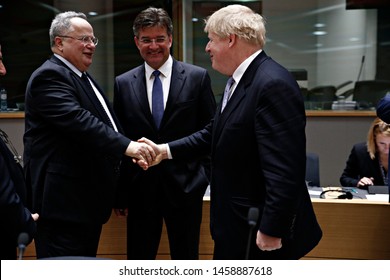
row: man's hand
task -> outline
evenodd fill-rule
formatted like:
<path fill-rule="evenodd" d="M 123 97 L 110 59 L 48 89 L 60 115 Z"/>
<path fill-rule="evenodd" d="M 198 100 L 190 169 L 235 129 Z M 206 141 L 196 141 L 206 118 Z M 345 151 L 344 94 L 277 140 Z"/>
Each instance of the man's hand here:
<path fill-rule="evenodd" d="M 135 158 L 137 163 L 145 170 L 150 166 L 155 159 L 156 157 L 156 153 L 154 149 L 150 146 L 144 143 L 139 142 L 131 141 L 129 145 L 126 150 L 125 155 L 131 157 Z"/>
<path fill-rule="evenodd" d="M 281 238 L 270 236 L 260 232 L 259 230 L 257 233 L 257 236 L 256 243 L 259 249 L 263 251 L 270 251 L 280 249 L 282 246 Z"/>
<path fill-rule="evenodd" d="M 114 209 L 114 213 L 115 211 L 116 216 L 120 217 L 127 216 L 128 214 L 128 209 L 126 208 L 122 208 L 118 209 Z"/>
<path fill-rule="evenodd" d="M 156 144 L 152 141 L 144 137 L 140 139 L 137 142 L 146 144 L 149 146 L 154 150 L 155 154 L 156 155 L 152 161 L 153 162 L 148 163 L 148 167 L 150 167 L 158 164 L 163 160 L 168 158 L 167 145 L 168 144 Z M 137 160 L 139 161 L 136 161 L 142 168 L 143 166 L 139 164 L 143 164 L 141 160 Z"/>
<path fill-rule="evenodd" d="M 39 214 L 37 213 L 33 213 L 35 214 L 31 214 L 32 217 L 34 221 L 37 221 L 39 218 Z"/>

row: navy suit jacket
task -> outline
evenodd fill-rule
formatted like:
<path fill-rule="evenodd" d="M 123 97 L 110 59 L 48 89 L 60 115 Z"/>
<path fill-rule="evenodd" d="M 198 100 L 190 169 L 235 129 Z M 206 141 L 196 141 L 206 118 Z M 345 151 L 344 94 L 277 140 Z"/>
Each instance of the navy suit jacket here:
<path fill-rule="evenodd" d="M 377 116 L 383 121 L 389 124 L 390 124 L 390 94 L 387 94 L 386 96 L 381 99 L 378 103 L 376 113 L 377 111 Z"/>
<path fill-rule="evenodd" d="M 374 177 L 374 185 L 384 185 L 384 182 L 379 163 L 378 158 L 372 159 L 371 158 L 367 150 L 367 146 L 365 142 L 363 143 L 359 143 L 354 145 L 347 161 L 346 166 L 340 178 L 340 182 L 342 186 L 349 187 L 356 187 L 360 179 L 364 177 Z"/>
<path fill-rule="evenodd" d="M 260 213 L 257 228 L 266 234 L 282 238 L 283 248 L 275 253 L 271 258 L 300 258 L 312 249 L 320 240 L 322 233 L 315 216 L 305 183 L 306 140 L 305 135 L 306 118 L 302 95 L 296 82 L 287 70 L 268 57 L 263 50 L 254 60 L 247 69 L 222 114 L 219 107 L 214 119 L 206 128 L 186 138 L 168 143 L 174 158 L 183 158 L 207 152 L 211 149 L 211 232 L 216 243 L 223 252 L 219 252 L 217 258 L 238 259 L 244 258 L 249 229 L 247 219 L 249 207 L 259 207 Z M 267 254 L 255 248 L 256 253 L 249 258 L 267 258 Z M 256 246 L 253 240 L 252 247 Z"/>
<path fill-rule="evenodd" d="M 40 220 L 53 220 L 80 223 L 102 224 L 108 220 L 111 214 L 119 171 L 119 165 L 130 140 L 114 130 L 109 124 L 108 118 L 91 87 L 82 82 L 82 79 L 57 58 L 53 56 L 48 60 L 33 73 L 28 83 L 26 93 L 25 130 L 24 139 L 24 163 L 27 185 L 31 188 L 32 194 L 33 211 L 40 213 Z M 102 89 L 90 77 L 103 96 L 119 129 L 119 124 Z"/>
<path fill-rule="evenodd" d="M 35 222 L 32 219 L 30 211 L 25 207 L 27 204 L 26 189 L 23 171 L 21 166 L 14 161 L 14 156 L 2 140 L 0 140 L 0 213 L 1 215 L 0 224 L 2 232 L 2 237 L 0 240 L 0 259 L 16 259 L 16 249 L 18 236 L 22 231 L 29 235 L 31 241 L 35 234 L 36 228 Z"/>
<path fill-rule="evenodd" d="M 206 70 L 197 66 L 173 60 L 172 73 L 169 94 L 159 130 L 155 125 L 151 112 L 146 91 L 145 66 L 144 64 L 118 76 L 115 81 L 114 106 L 115 111 L 127 137 L 134 139 L 145 137 L 157 143 L 165 143 L 191 134 L 203 128 L 211 119 L 215 113 L 216 103 L 211 87 L 210 78 Z M 137 207 L 147 207 L 145 200 L 150 206 L 162 199 L 172 206 L 183 204 L 189 199 L 194 198 L 198 199 L 202 197 L 209 182 L 208 176 L 209 158 L 204 156 L 199 156 L 192 159 L 184 160 L 174 160 L 166 161 L 145 171 L 128 160 L 123 164 L 117 202 L 117 207 L 127 207 L 137 205 Z M 129 197 L 134 199 L 129 206 Z"/>

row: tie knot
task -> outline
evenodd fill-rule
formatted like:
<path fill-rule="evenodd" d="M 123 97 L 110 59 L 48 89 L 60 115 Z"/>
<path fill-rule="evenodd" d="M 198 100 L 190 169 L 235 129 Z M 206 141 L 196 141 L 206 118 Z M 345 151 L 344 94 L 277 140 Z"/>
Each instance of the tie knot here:
<path fill-rule="evenodd" d="M 234 81 L 233 77 L 230 77 L 227 82 L 226 84 L 225 91 L 225 92 L 229 92 L 231 90 L 233 83 L 234 85 L 235 79 Z"/>
<path fill-rule="evenodd" d="M 154 70 L 152 74 L 156 77 L 154 78 L 158 78 L 160 74 L 160 71 L 158 70 L 155 70 L 155 72 Z"/>
<path fill-rule="evenodd" d="M 230 88 L 234 83 L 235 81 L 233 77 L 231 77 L 228 79 L 228 84 Z"/>
<path fill-rule="evenodd" d="M 82 77 L 80 77 L 84 80 L 89 82 L 87 74 L 84 72 L 82 73 Z"/>

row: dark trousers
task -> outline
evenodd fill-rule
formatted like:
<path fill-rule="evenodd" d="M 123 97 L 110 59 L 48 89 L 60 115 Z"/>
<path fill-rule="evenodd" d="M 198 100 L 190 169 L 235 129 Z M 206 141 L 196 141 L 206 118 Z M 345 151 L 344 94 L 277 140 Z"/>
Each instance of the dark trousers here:
<path fill-rule="evenodd" d="M 11 238 L 6 238 L 2 237 L 3 239 L 0 244 L 0 260 L 15 260 L 17 257 L 17 246 L 15 241 Z"/>
<path fill-rule="evenodd" d="M 162 231 L 163 221 L 165 221 L 169 242 L 171 259 L 178 260 L 191 260 L 199 258 L 199 243 L 200 229 L 202 217 L 202 207 L 203 199 L 200 197 L 183 204 L 180 208 L 173 208 L 161 205 L 147 211 L 142 211 L 135 209 L 130 209 L 127 221 L 127 254 L 128 259 L 141 260 L 151 260 L 155 259 L 158 251 Z"/>
<path fill-rule="evenodd" d="M 75 256 L 96 257 L 100 235 L 102 229 L 102 225 L 88 224 L 79 224 L 55 221 L 38 221 L 37 226 L 37 234 L 35 238 L 35 243 L 37 258 L 47 258 L 69 256 Z"/>

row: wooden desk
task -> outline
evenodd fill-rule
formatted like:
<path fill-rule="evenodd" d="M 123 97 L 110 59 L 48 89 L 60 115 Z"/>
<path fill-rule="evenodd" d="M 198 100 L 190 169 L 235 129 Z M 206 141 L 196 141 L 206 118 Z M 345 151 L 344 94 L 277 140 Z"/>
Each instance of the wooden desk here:
<path fill-rule="evenodd" d="M 376 117 L 376 111 L 364 110 L 306 110 L 306 116 L 309 117 Z"/>
<path fill-rule="evenodd" d="M 350 110 L 346 111 L 342 110 L 306 110 L 306 116 L 311 117 L 368 117 L 373 117 L 377 116 L 375 111 L 365 110 Z M 0 119 L 10 119 L 14 118 L 18 119 L 20 118 L 24 118 L 25 114 L 24 111 L 16 111 L 12 112 L 0 112 Z"/>
<path fill-rule="evenodd" d="M 24 119 L 25 115 L 24 111 L 17 111 L 13 112 L 0 112 L 0 119 Z"/>
<path fill-rule="evenodd" d="M 334 200 L 312 199 L 314 208 L 319 222 L 323 231 L 323 237 L 318 246 L 304 258 L 306 259 L 390 259 L 390 204 L 383 202 L 375 202 L 363 200 Z M 125 219 L 117 217 L 114 213 L 108 223 L 104 226 L 98 252 L 99 257 L 118 259 L 126 259 L 126 239 L 125 234 L 126 230 Z M 203 208 L 203 217 L 200 240 L 200 259 L 212 259 L 213 245 L 209 230 L 209 201 L 205 200 Z M 164 229 L 158 254 L 158 259 L 170 259 L 167 235 Z M 25 257 L 31 259 L 35 258 L 35 253 L 33 244 L 27 247 Z"/>
<path fill-rule="evenodd" d="M 364 200 L 336 200 L 312 199 L 317 218 L 323 230 L 323 237 L 318 246 L 305 257 L 309 258 L 330 259 L 390 259 L 390 204 L 385 202 L 375 202 Z"/>

